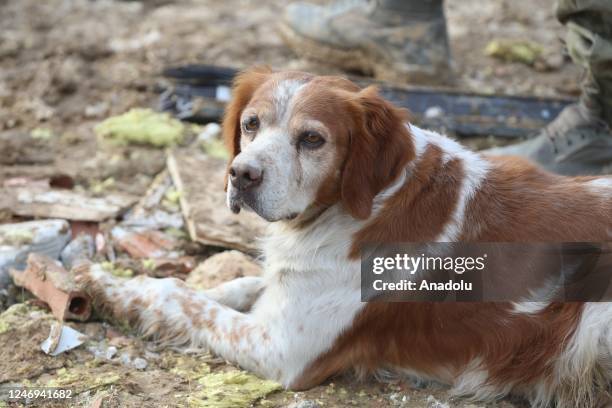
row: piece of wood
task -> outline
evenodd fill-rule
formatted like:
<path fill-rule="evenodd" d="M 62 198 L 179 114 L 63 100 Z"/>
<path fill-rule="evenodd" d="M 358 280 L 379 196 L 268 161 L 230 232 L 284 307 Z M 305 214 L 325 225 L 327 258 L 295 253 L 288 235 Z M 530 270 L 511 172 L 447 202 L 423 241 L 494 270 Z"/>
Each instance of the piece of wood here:
<path fill-rule="evenodd" d="M 239 214 L 234 214 L 227 208 L 223 183 L 226 165 L 225 161 L 191 150 L 184 150 L 172 151 L 168 157 L 167 166 L 174 184 L 180 195 L 180 204 L 190 237 L 194 241 L 207 245 L 211 245 L 235 249 L 245 252 L 255 252 L 256 248 L 255 239 L 263 234 L 266 222 L 253 213 L 243 211 Z"/>
<path fill-rule="evenodd" d="M 37 187 L 29 188 L 0 188 L 0 195 L 12 197 L 10 209 L 14 215 L 29 217 L 56 218 L 79 221 L 101 222 L 118 216 L 137 201 L 137 197 L 125 194 L 115 193 L 109 194 L 104 197 L 92 197 L 69 190 L 41 188 Z"/>

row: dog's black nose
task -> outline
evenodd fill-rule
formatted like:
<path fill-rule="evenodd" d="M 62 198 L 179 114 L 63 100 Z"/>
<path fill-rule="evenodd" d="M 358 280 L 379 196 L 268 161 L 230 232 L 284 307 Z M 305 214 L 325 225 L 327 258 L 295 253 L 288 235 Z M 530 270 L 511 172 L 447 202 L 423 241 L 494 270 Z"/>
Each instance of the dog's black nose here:
<path fill-rule="evenodd" d="M 239 190 L 244 191 L 257 186 L 262 183 L 263 173 L 262 168 L 249 164 L 236 164 L 231 166 L 229 170 L 230 180 L 233 186 Z"/>

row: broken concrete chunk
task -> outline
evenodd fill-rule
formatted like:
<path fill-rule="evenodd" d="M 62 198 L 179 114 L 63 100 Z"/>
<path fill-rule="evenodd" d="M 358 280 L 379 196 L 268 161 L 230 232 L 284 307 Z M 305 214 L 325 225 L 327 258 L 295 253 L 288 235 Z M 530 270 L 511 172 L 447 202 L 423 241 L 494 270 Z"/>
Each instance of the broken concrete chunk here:
<path fill-rule="evenodd" d="M 59 189 L 16 188 L 14 189 L 3 189 L 0 194 L 11 194 L 16 197 L 14 205 L 11 209 L 15 215 L 31 217 L 58 218 L 70 220 L 99 222 L 116 217 L 137 201 L 136 197 L 127 194 L 113 193 L 101 198 L 95 198 L 72 191 Z"/>
<path fill-rule="evenodd" d="M 61 253 L 60 258 L 66 269 L 70 270 L 79 264 L 89 262 L 95 254 L 95 244 L 94 239 L 91 235 L 81 234 L 73 240 L 65 247 Z"/>
<path fill-rule="evenodd" d="M 60 253 L 70 239 L 70 226 L 65 220 L 42 220 L 11 224 L 0 225 L 0 288 L 4 287 L 10 280 L 8 274 L 9 268 L 14 268 L 21 269 L 25 268 L 27 256 L 32 252 L 41 253 L 53 259 L 57 259 Z"/>
<path fill-rule="evenodd" d="M 261 266 L 255 262 L 252 258 L 238 251 L 230 250 L 213 255 L 200 264 L 191 272 L 186 280 L 187 284 L 198 289 L 209 289 L 227 281 L 246 276 L 260 276 L 262 272 Z"/>
<path fill-rule="evenodd" d="M 138 370 L 144 370 L 146 369 L 148 365 L 148 361 L 143 358 L 140 357 L 132 358 L 129 353 L 125 352 L 123 353 L 122 353 L 119 359 L 121 363 L 125 366 L 132 367 Z"/>
<path fill-rule="evenodd" d="M 311 400 L 298 400 L 300 401 L 295 401 L 288 405 L 286 408 L 321 408 L 321 405 L 316 402 L 317 401 Z"/>
<path fill-rule="evenodd" d="M 177 145 L 183 140 L 186 129 L 185 125 L 181 122 L 173 118 L 168 113 L 157 113 L 150 109 L 143 109 L 135 108 L 121 115 L 109 118 L 104 121 L 95 127 L 96 134 L 103 139 L 122 145 L 133 144 L 140 144 L 151 145 L 157 147 L 167 147 Z"/>
<path fill-rule="evenodd" d="M 449 408 L 449 404 L 445 403 L 442 402 L 436 399 L 433 395 L 429 395 L 427 398 L 427 408 Z"/>
<path fill-rule="evenodd" d="M 25 271 L 10 270 L 10 273 L 16 285 L 25 288 L 49 306 L 54 316 L 61 321 L 69 319 L 84 321 L 88 319 L 91 313 L 91 301 L 88 295 L 77 288 L 70 273 L 63 268 L 59 262 L 40 254 L 29 254 L 27 261 L 27 267 Z"/>
<path fill-rule="evenodd" d="M 41 345 L 41 349 L 48 355 L 55 356 L 66 351 L 77 347 L 82 344 L 86 339 L 85 335 L 67 326 L 65 326 L 59 323 L 54 323 L 51 328 L 49 336 Z"/>
<path fill-rule="evenodd" d="M 160 231 L 150 230 L 140 231 L 133 231 L 120 227 L 115 227 L 111 232 L 119 247 L 133 257 L 139 259 L 143 259 L 169 257 L 177 254 L 173 251 L 177 245 L 174 239 Z"/>
<path fill-rule="evenodd" d="M 122 226 L 129 227 L 152 229 L 165 229 L 169 228 L 178 229 L 182 228 L 184 224 L 182 216 L 180 213 L 170 213 L 166 211 L 157 209 L 149 212 L 145 215 L 133 215 L 121 223 Z"/>
<path fill-rule="evenodd" d="M 227 208 L 225 203 L 224 180 L 226 163 L 222 160 L 197 152 L 185 150 L 169 153 L 168 162 L 168 168 L 175 186 L 179 193 L 181 208 L 191 239 L 206 245 L 212 245 L 231 248 L 246 252 L 256 252 L 255 238 L 262 235 L 266 224 L 263 220 L 253 213 L 243 212 L 238 215 L 234 214 Z"/>

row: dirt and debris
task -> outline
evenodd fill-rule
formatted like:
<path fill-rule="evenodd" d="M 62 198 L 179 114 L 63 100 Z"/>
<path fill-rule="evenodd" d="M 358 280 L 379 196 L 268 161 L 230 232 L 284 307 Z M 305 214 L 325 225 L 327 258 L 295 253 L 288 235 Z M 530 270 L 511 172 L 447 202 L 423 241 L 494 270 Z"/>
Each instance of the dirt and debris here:
<path fill-rule="evenodd" d="M 208 245 L 230 248 L 252 253 L 256 251 L 255 238 L 262 235 L 264 231 L 265 222 L 253 213 L 243 213 L 238 215 L 228 214 L 225 202 L 224 182 L 226 167 L 226 161 L 190 149 L 171 152 L 168 157 L 168 169 L 179 195 L 179 199 L 189 234 L 193 241 Z"/>
<path fill-rule="evenodd" d="M 450 399 L 446 388 L 418 386 L 407 381 L 384 383 L 373 381 L 360 382 L 349 376 L 338 378 L 305 392 L 293 393 L 231 366 L 203 350 L 172 350 L 144 341 L 127 327 L 115 326 L 96 317 L 87 322 L 71 321 L 52 329 L 62 313 L 53 314 L 29 292 L 10 283 L 8 269 L 24 270 L 27 256 L 37 252 L 61 263 L 66 272 L 88 261 L 101 262 L 111 273 L 121 276 L 145 275 L 178 277 L 199 288 L 210 288 L 227 279 L 260 274 L 260 266 L 251 256 L 255 254 L 255 238 L 263 233 L 265 223 L 252 214 L 232 215 L 225 207 L 223 186 L 227 152 L 223 149 L 218 122 L 196 127 L 155 112 L 159 94 L 168 84 L 161 74 L 165 67 L 199 63 L 242 68 L 263 62 L 277 69 L 299 69 L 328 74 L 340 73 L 337 68 L 299 59 L 283 44 L 275 28 L 285 3 L 270 0 L 102 1 L 78 0 L 0 0 L 0 385 L 71 386 L 77 394 L 71 405 L 85 407 L 200 406 L 313 407 L 477 407 L 484 406 Z M 563 55 L 561 39 L 564 31 L 553 16 L 553 1 L 507 0 L 492 2 L 446 0 L 445 4 L 459 90 L 493 94 L 576 97 L 580 71 Z M 517 53 L 515 48 L 510 62 L 485 55 L 486 46 L 497 39 L 514 42 L 526 39 L 539 46 Z M 53 356 L 41 351 L 41 345 L 54 329 L 52 340 L 60 345 L 65 332 L 78 331 L 83 344 Z M 515 403 L 503 401 L 487 407 L 518 407 Z M 444 117 L 444 111 L 430 110 L 430 117 Z M 60 401 L 45 406 L 65 406 Z M 219 111 L 219 103 L 208 110 Z"/>
<path fill-rule="evenodd" d="M 41 221 L 34 221 L 0 225 L 0 289 L 5 288 L 9 282 L 8 274 L 10 269 L 15 268 L 21 269 L 25 267 L 27 258 L 31 253 L 43 254 L 53 259 L 57 259 L 64 247 L 70 239 L 70 228 L 69 223 L 64 220 L 43 220 Z"/>
<path fill-rule="evenodd" d="M 54 356 L 79 346 L 86 340 L 86 336 L 68 326 L 65 326 L 59 323 L 54 323 L 51 328 L 49 336 L 41 345 L 41 349 L 47 354 Z"/>

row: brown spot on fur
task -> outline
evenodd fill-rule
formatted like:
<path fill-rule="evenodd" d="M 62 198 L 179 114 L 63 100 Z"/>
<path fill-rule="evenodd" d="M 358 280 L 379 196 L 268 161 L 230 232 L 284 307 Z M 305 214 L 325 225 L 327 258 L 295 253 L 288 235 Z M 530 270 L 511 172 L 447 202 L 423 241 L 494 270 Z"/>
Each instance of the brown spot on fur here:
<path fill-rule="evenodd" d="M 402 187 L 391 197 L 386 200 L 379 214 L 362 229 L 355 234 L 350 254 L 353 259 L 359 257 L 361 246 L 369 242 L 383 243 L 404 242 L 427 242 L 432 241 L 443 231 L 444 227 L 449 221 L 457 204 L 463 174 L 462 163 L 456 159 L 443 163 L 443 153 L 439 147 L 430 145 L 420 159 Z"/>
<path fill-rule="evenodd" d="M 342 171 L 341 190 L 342 203 L 346 210 L 356 218 L 365 219 L 370 216 L 374 197 L 397 177 L 409 161 L 413 160 L 415 156 L 413 143 L 408 131 L 405 126 L 406 112 L 397 108 L 379 96 L 375 87 L 369 87 L 358 93 L 354 102 L 359 112 L 352 114 L 357 121 L 356 129 L 350 134 L 349 149 L 344 167 Z"/>
<path fill-rule="evenodd" d="M 355 320 L 352 328 L 338 339 L 332 349 L 318 358 L 290 388 L 295 389 L 305 389 L 320 383 L 332 375 L 354 368 L 366 373 L 382 367 L 407 367 L 426 375 L 445 377 L 444 372 L 450 371 L 451 377 L 444 380 L 452 382 L 473 359 L 480 358 L 494 383 L 507 383 L 528 384 L 548 373 L 554 358 L 562 349 L 575 327 L 580 317 L 583 305 L 577 303 L 553 304 L 537 315 L 530 316 L 511 313 L 509 304 L 483 303 L 369 303 Z"/>
<path fill-rule="evenodd" d="M 545 172 L 522 159 L 514 157 L 491 157 L 492 167 L 487 178 L 466 209 L 465 230 L 458 241 L 504 242 L 574 242 L 609 241 L 608 231 L 612 229 L 612 200 L 594 193 L 583 184 L 594 177 L 564 177 Z"/>

